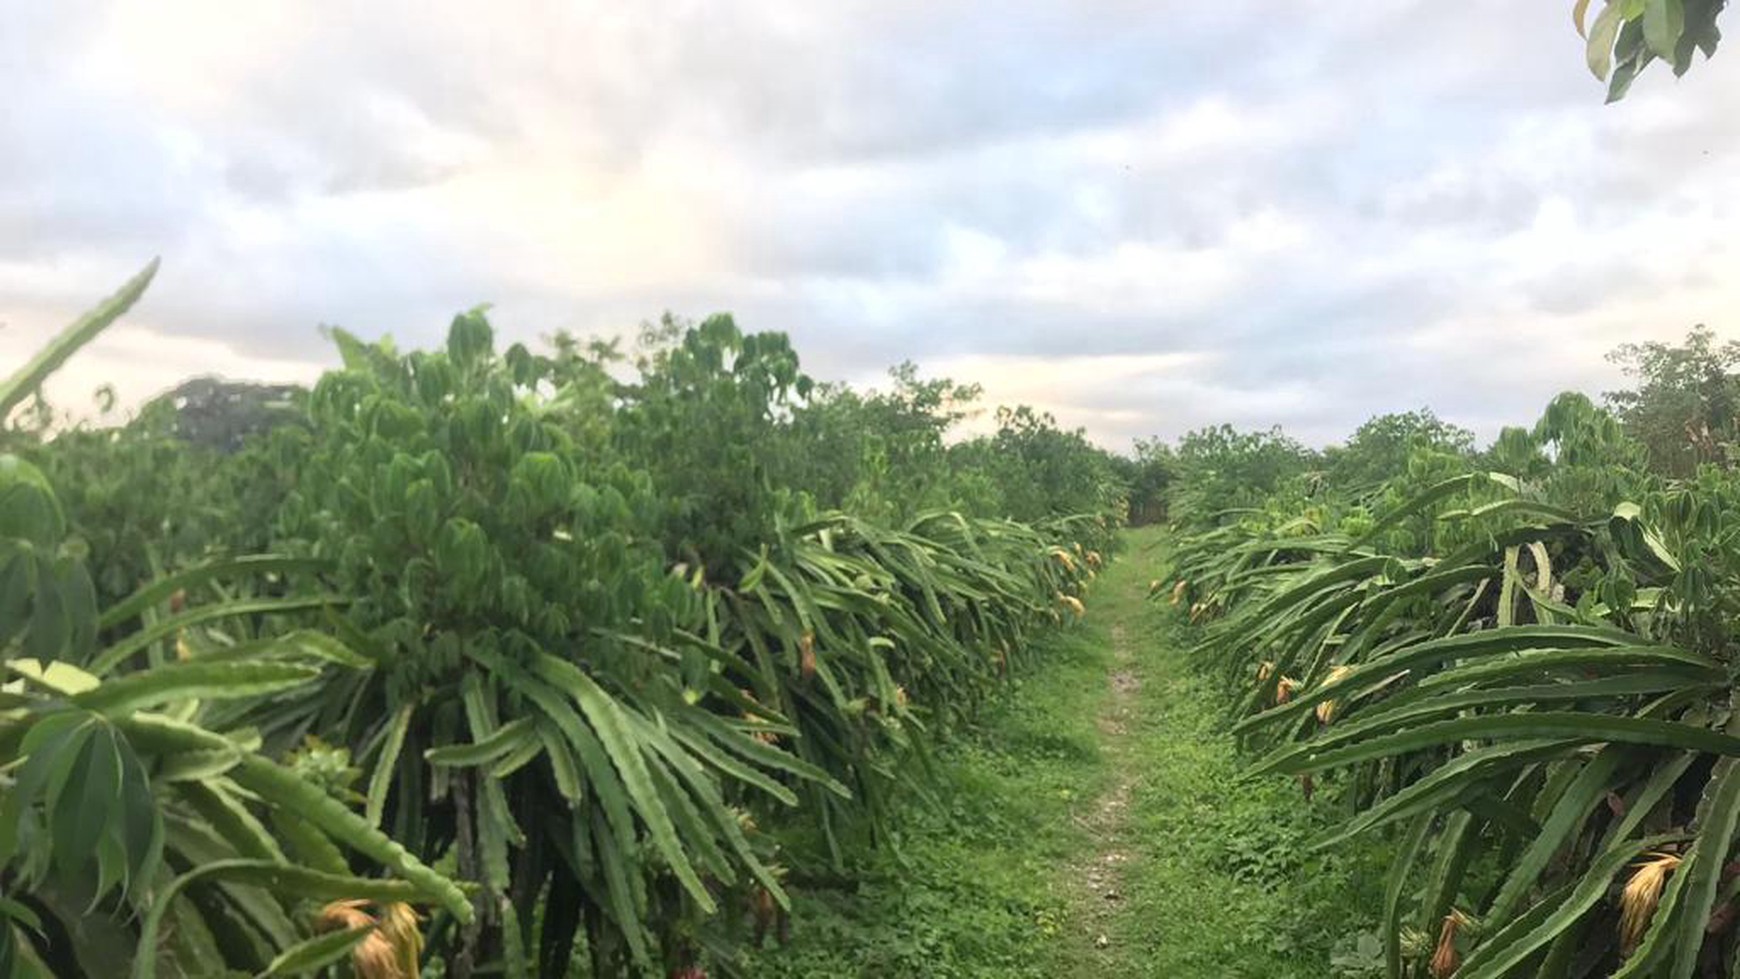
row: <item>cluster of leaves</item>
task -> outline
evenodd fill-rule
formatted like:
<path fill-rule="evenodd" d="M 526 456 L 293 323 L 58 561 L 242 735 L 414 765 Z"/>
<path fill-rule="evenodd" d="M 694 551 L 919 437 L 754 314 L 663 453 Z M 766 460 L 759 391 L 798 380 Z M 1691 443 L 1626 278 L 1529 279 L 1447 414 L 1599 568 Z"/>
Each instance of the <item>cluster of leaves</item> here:
<path fill-rule="evenodd" d="M 1638 382 L 1637 388 L 1607 393 L 1606 404 L 1623 423 L 1628 433 L 1646 449 L 1651 468 L 1670 476 L 1685 477 L 1694 473 L 1700 464 L 1731 465 L 1740 451 L 1740 341 L 1718 343 L 1712 331 L 1700 325 L 1688 334 L 1683 344 L 1673 345 L 1655 341 L 1619 346 L 1608 359 L 1621 365 Z"/>
<path fill-rule="evenodd" d="M 1572 15 L 1578 31 L 1586 40 L 1587 63 L 1597 79 L 1608 83 L 1608 102 L 1623 99 L 1639 72 L 1658 59 L 1671 66 L 1676 76 L 1684 76 L 1699 51 L 1712 58 L 1722 36 L 1716 22 L 1727 0 L 1605 0 L 1592 22 L 1587 19 L 1592 0 L 1577 0 Z"/>
<path fill-rule="evenodd" d="M 1740 560 L 1730 503 L 1740 486 L 1729 472 L 1708 465 L 1684 481 L 1653 475 L 1620 421 L 1577 394 L 1557 398 L 1532 431 L 1510 430 L 1484 455 L 1416 449 L 1378 491 L 1276 499 L 1186 540 L 1172 599 L 1206 627 L 1203 645 L 1234 695 L 1237 731 L 1263 753 L 1255 772 L 1331 779 L 1351 809 L 1349 819 L 1316 845 L 1357 846 L 1365 834 L 1395 833 L 1399 852 L 1387 888 L 1384 956 L 1391 976 L 1730 976 L 1739 940 L 1734 844 L 1740 824 L 1740 732 L 1730 705 Z M 1484 469 L 1497 460 L 1515 463 L 1509 472 Z"/>
<path fill-rule="evenodd" d="M 990 436 L 962 445 L 955 451 L 961 465 L 984 476 L 997 493 L 994 510 L 1019 520 L 1038 521 L 1085 510 L 1098 512 L 1123 509 L 1124 489 L 1113 457 L 1092 445 L 1081 431 L 1061 431 L 1051 415 L 1024 406 L 998 409 L 996 416 L 997 430 Z"/>
<path fill-rule="evenodd" d="M 1173 517 L 1201 526 L 1213 526 L 1246 509 L 1258 506 L 1285 487 L 1305 486 L 1322 463 L 1318 456 L 1278 429 L 1242 433 L 1228 424 L 1189 431 L 1169 454 L 1172 472 L 1167 503 Z"/>
<path fill-rule="evenodd" d="M 614 349 L 558 339 L 549 353 L 498 347 L 482 309 L 456 317 L 443 350 L 406 352 L 332 331 L 344 363 L 294 402 L 299 420 L 259 422 L 239 444 L 189 445 L 182 404 L 164 401 L 125 427 L 8 437 L 31 460 L 7 463 L 33 496 L 6 512 L 55 518 L 6 552 L 5 660 L 22 675 L 0 803 L 21 814 L 6 887 L 28 957 L 66 957 L 77 929 L 54 930 L 63 880 L 114 926 L 102 953 L 178 975 L 307 973 L 366 947 L 368 924 L 320 933 L 361 913 L 344 902 L 322 911 L 305 901 L 414 901 L 431 906 L 427 959 L 456 975 L 664 974 L 732 963 L 750 910 L 764 917 L 785 903 L 776 840 L 761 825 L 812 822 L 839 862 L 855 844 L 882 841 L 890 808 L 911 803 L 931 741 L 984 700 L 1018 662 L 1032 632 L 1079 617 L 1081 592 L 1111 545 L 1121 488 L 1104 452 L 1032 412 L 1010 412 L 995 435 L 952 445 L 944 437 L 973 390 L 903 372 L 892 396 L 816 391 L 781 334 L 743 335 L 727 317 L 654 329 L 631 383 L 619 380 Z M 87 817 L 85 772 L 94 766 L 105 789 L 127 795 L 112 823 Z M 198 430 L 235 434 L 219 405 Z M 161 824 L 169 844 L 135 845 Z"/>
<path fill-rule="evenodd" d="M 957 425 L 976 417 L 980 387 L 945 379 L 923 379 L 910 361 L 890 370 L 891 390 L 862 392 L 845 385 L 817 385 L 801 408 L 793 412 L 783 443 L 787 446 L 774 468 L 782 480 L 811 494 L 820 506 L 845 510 L 893 525 L 928 510 L 953 509 L 984 515 L 998 514 L 997 488 L 990 478 L 961 465 L 962 450 L 951 446 L 949 436 Z"/>
<path fill-rule="evenodd" d="M 319 571 L 305 562 L 252 557 L 153 580 L 126 599 L 100 607 L 84 541 L 75 538 L 47 477 L 27 460 L 4 454 L 0 459 L 0 644 L 5 668 L 0 694 L 0 973 L 10 976 L 298 975 L 344 957 L 368 937 L 369 929 L 323 931 L 319 905 L 338 899 L 433 903 L 461 916 L 471 911 L 459 886 L 365 823 L 299 758 L 280 763 L 262 751 L 259 733 L 236 723 L 226 707 L 298 688 L 326 669 L 357 670 L 361 658 L 326 636 L 271 627 L 284 616 L 331 604 L 325 597 L 274 598 L 289 576 Z M 149 269 L 67 334 L 36 363 L 52 365 L 130 306 L 151 278 Z M 39 383 L 43 373 L 20 375 L 0 391 L 0 412 L 10 411 Z M 194 642 L 214 644 L 207 655 L 191 655 Z"/>
<path fill-rule="evenodd" d="M 1133 527 L 1164 522 L 1169 514 L 1168 501 L 1176 476 L 1172 447 L 1161 439 L 1136 439 L 1133 457 L 1117 460 L 1126 489 L 1128 521 Z"/>

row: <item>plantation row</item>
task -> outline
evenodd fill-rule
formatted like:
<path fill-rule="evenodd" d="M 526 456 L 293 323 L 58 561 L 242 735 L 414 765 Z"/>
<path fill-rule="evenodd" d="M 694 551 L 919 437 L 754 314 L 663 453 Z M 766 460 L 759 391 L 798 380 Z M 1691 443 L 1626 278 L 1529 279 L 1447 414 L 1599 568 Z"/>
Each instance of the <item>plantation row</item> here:
<path fill-rule="evenodd" d="M 1031 634 L 1072 622 L 1119 519 L 1125 476 L 1111 457 L 1026 410 L 1001 413 L 996 434 L 951 445 L 944 438 L 976 391 L 899 372 L 892 395 L 812 385 L 781 334 L 742 335 L 727 318 L 653 328 L 637 361 L 558 336 L 547 353 L 497 347 L 481 310 L 456 318 L 442 350 L 406 352 L 333 332 L 344 362 L 307 392 L 271 392 L 279 402 L 167 398 L 122 427 L 68 426 L 30 397 L 50 371 L 137 299 L 149 270 L 0 388 L 0 418 L 15 417 L 0 457 L 0 643 L 8 675 L 0 697 L 0 967 L 9 975 L 103 976 L 334 975 L 723 975 L 786 905 L 781 829 L 813 828 L 837 861 L 886 839 L 889 813 L 914 801 L 929 749 L 1019 667 Z"/>
<path fill-rule="evenodd" d="M 1471 436 L 1424 413 L 1379 418 L 1329 454 L 1308 453 L 1278 434 L 1211 430 L 1150 452 L 1169 468 L 1181 540 L 1174 577 L 1155 582 L 1155 596 L 1201 627 L 1200 662 L 1224 677 L 1237 731 L 1256 753 L 1253 775 L 1297 777 L 1305 800 L 1345 811 L 1340 828 L 1318 843 L 1325 848 L 1382 848 L 1394 856 L 1380 916 L 1389 977 L 1688 977 L 1736 975 L 1740 952 L 1740 717 L 1732 700 L 1740 574 L 1740 480 L 1732 469 L 1734 353 L 1697 332 L 1684 349 L 1653 345 L 1621 351 L 1643 383 L 1600 408 L 1581 395 L 1561 395 L 1532 429 L 1507 429 L 1489 450 L 1475 452 Z"/>

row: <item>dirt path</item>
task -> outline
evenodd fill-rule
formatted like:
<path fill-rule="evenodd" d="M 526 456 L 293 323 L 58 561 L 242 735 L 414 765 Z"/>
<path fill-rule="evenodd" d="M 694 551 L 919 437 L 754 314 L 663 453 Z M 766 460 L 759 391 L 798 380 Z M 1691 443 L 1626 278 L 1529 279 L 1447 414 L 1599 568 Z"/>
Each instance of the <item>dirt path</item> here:
<path fill-rule="evenodd" d="M 1138 531 L 1127 536 L 1125 552 L 1095 584 L 1087 599 L 1089 638 L 1100 645 L 1104 688 L 1093 715 L 1099 763 L 1098 792 L 1078 810 L 1079 848 L 1066 863 L 1071 947 L 1058 974 L 1073 979 L 1133 979 L 1164 976 L 1194 979 L 1320 979 L 1331 974 L 1330 954 L 1370 927 L 1371 887 L 1382 875 L 1301 856 L 1325 817 L 1286 780 L 1252 781 L 1242 778 L 1245 764 L 1224 727 L 1223 695 L 1191 648 L 1194 636 L 1148 598 L 1150 577 L 1165 574 L 1163 535 Z"/>
<path fill-rule="evenodd" d="M 1120 954 L 1113 947 L 1110 924 L 1124 898 L 1124 884 L 1130 856 L 1127 844 L 1130 798 L 1137 775 L 1127 752 L 1131 716 L 1141 685 L 1123 623 L 1114 623 L 1109 629 L 1112 651 L 1111 669 L 1107 676 L 1107 693 L 1094 722 L 1101 739 L 1100 748 L 1111 769 L 1110 784 L 1079 821 L 1092 843 L 1087 856 L 1072 868 L 1071 877 L 1076 893 L 1071 897 L 1086 941 L 1104 960 L 1100 964 L 1108 967 Z"/>

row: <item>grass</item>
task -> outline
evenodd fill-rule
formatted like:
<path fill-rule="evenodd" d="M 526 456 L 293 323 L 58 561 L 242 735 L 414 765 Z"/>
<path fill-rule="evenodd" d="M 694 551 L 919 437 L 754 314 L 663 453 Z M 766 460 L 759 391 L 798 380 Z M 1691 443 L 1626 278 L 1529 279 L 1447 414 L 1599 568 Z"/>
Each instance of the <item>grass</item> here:
<path fill-rule="evenodd" d="M 1116 946 L 1124 950 L 1123 968 L 1105 975 L 1274 978 L 1378 975 L 1376 931 L 1388 848 L 1376 846 L 1312 856 L 1307 843 L 1344 815 L 1331 790 L 1321 789 L 1309 804 L 1298 784 L 1286 779 L 1242 780 L 1245 762 L 1226 733 L 1220 686 L 1192 661 L 1190 632 L 1166 607 L 1146 600 L 1145 589 L 1109 582 L 1097 611 L 1123 624 L 1143 681 L 1124 759 L 1135 771 L 1128 839 L 1135 856 L 1129 875 L 1127 909 L 1117 920 Z M 1161 565 L 1157 554 L 1144 562 L 1141 546 L 1164 544 L 1152 531 L 1137 541 L 1116 576 Z"/>
<path fill-rule="evenodd" d="M 795 888 L 791 944 L 771 947 L 751 958 L 745 974 L 761 977 L 863 976 L 868 977 L 1053 977 L 1058 975 L 1058 937 L 1069 911 L 1068 891 L 1058 871 L 1084 843 L 1073 814 L 1095 796 L 1105 773 L 1092 714 L 1103 683 L 1107 650 L 1086 632 L 1071 632 L 1047 639 L 1041 667 L 1027 676 L 965 736 L 940 753 L 941 780 L 934 805 L 914 807 L 899 825 L 900 857 L 885 851 L 855 870 L 856 887 Z"/>
<path fill-rule="evenodd" d="M 970 977 L 1263 977 L 1269 979 L 1375 976 L 1374 935 L 1386 855 L 1382 846 L 1311 856 L 1305 843 L 1340 814 L 1324 792 L 1308 805 L 1297 785 L 1285 780 L 1241 781 L 1242 760 L 1225 733 L 1219 691 L 1190 661 L 1188 631 L 1163 607 L 1146 600 L 1148 578 L 1162 576 L 1164 536 L 1149 531 L 1132 533 L 1124 554 L 1095 585 L 1084 625 L 1045 641 L 1040 667 L 1027 675 L 973 730 L 939 753 L 940 782 L 935 805 L 913 807 L 900 822 L 901 857 L 880 852 L 832 887 L 795 887 L 792 941 L 754 954 L 744 966 L 745 975 L 776 977 L 848 976 L 959 979 Z M 1141 684 L 1118 700 L 1107 679 L 1118 670 Z M 1115 867 L 1113 884 L 1100 880 L 1102 867 Z"/>

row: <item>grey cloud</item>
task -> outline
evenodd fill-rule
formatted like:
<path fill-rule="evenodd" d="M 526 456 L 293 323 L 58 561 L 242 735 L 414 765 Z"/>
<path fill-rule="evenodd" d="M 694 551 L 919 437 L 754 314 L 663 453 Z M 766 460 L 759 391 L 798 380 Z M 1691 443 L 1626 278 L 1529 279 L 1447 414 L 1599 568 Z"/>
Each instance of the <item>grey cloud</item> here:
<path fill-rule="evenodd" d="M 539 0 L 502 3 L 484 24 L 458 4 L 407 18 L 385 8 L 311 4 L 306 27 L 258 51 L 259 64 L 224 82 L 220 109 L 189 110 L 84 85 L 71 67 L 109 5 L 23 0 L 22 30 L 0 40 L 0 69 L 25 81 L 17 110 L 0 117 L 0 266 L 49 267 L 66 255 L 121 269 L 162 251 L 166 269 L 147 309 L 153 329 L 215 339 L 260 357 L 327 358 L 314 326 L 325 321 L 410 344 L 436 342 L 454 311 L 492 300 L 503 335 L 524 340 L 558 329 L 617 334 L 666 308 L 694 316 L 731 309 L 746 328 L 791 332 L 813 373 L 859 377 L 892 362 L 988 354 L 1036 358 L 1203 350 L 1214 355 L 1187 376 L 1159 375 L 1150 390 L 1057 390 L 1051 400 L 1110 442 L 1226 420 L 1259 427 L 1280 421 L 1310 440 L 1334 440 L 1372 413 L 1427 405 L 1486 432 L 1502 420 L 1527 421 L 1557 388 L 1604 384 L 1600 354 L 1614 336 L 1570 327 L 1610 306 L 1717 290 L 1732 262 L 1734 166 L 1740 159 L 1740 61 L 1723 56 L 1682 82 L 1652 71 L 1625 104 L 1604 108 L 1559 4 L 1386 2 L 1361 5 L 1356 17 L 1341 0 L 1163 5 L 1122 0 L 815 5 L 653 3 L 613 9 Z M 448 189 L 523 165 L 586 175 L 600 200 L 676 159 L 697 176 L 689 234 L 718 243 L 720 266 L 691 277 L 617 284 L 576 267 L 573 282 L 547 281 L 518 267 L 543 244 L 523 213 L 499 213 L 482 229 L 450 219 Z M 1021 271 L 1034 261 L 1111 262 L 1127 247 L 1228 255 L 1233 284 L 1209 301 L 1096 294 L 1086 285 L 1035 300 Z M 1549 201 L 1568 207 L 1580 235 L 1554 257 L 1520 245 Z M 1637 266 L 1635 234 L 1682 227 L 1687 261 L 1674 270 Z M 1497 314 L 1553 324 L 1539 335 L 1440 337 Z M 1267 214 L 1295 223 L 1308 237 L 1298 244 L 1239 241 L 1237 228 Z M 47 275 L 0 309 L 69 299 Z M 995 250 L 983 283 L 962 272 L 962 242 Z M 1682 330 L 1666 307 L 1650 330 Z"/>

